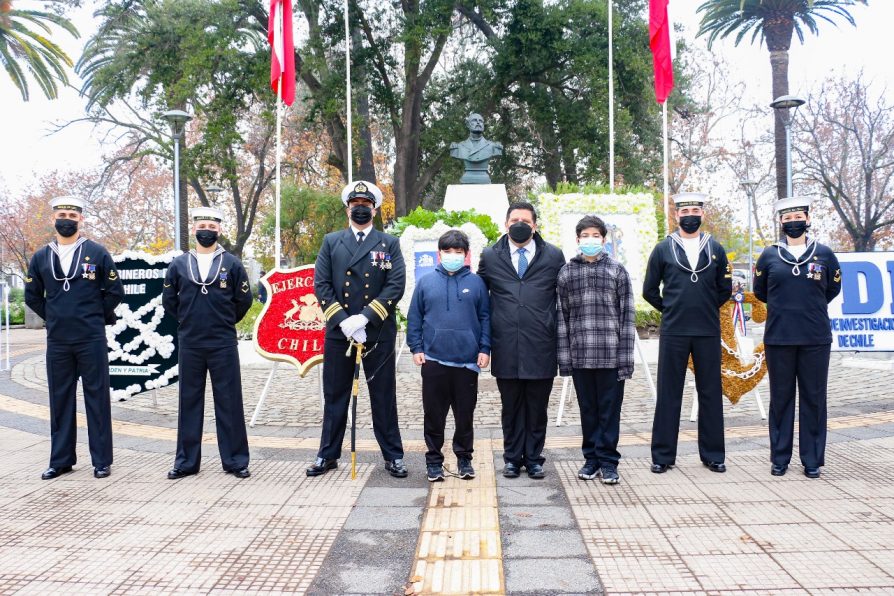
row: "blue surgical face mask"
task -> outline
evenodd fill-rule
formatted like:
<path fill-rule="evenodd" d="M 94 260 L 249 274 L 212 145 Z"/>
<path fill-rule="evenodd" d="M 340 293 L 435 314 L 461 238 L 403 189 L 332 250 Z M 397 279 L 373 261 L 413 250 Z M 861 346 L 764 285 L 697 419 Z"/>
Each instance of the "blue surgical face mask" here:
<path fill-rule="evenodd" d="M 603 248 L 602 240 L 594 237 L 587 237 L 585 238 L 581 238 L 579 242 L 579 249 L 584 256 L 591 257 L 596 256 L 602 252 Z"/>
<path fill-rule="evenodd" d="M 454 253 L 440 252 L 441 264 L 447 272 L 456 272 L 464 266 L 465 262 L 465 255 L 461 253 Z"/>

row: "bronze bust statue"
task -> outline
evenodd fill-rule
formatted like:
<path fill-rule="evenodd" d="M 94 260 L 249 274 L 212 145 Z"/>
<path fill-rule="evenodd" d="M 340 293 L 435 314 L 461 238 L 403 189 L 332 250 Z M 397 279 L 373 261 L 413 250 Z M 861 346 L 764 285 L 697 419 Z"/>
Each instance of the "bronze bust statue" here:
<path fill-rule="evenodd" d="M 466 124 L 470 134 L 466 140 L 456 143 L 451 143 L 450 148 L 451 157 L 463 160 L 465 171 L 459 183 L 463 184 L 492 184 L 488 172 L 488 162 L 493 157 L 502 155 L 503 147 L 500 143 L 487 140 L 483 135 L 484 129 L 484 119 L 480 114 L 472 113 L 466 118 Z"/>

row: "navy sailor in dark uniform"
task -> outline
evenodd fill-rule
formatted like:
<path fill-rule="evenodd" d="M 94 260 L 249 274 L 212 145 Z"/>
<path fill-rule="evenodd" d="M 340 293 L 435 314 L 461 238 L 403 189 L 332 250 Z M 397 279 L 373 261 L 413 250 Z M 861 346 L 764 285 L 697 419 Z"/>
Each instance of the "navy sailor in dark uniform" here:
<path fill-rule="evenodd" d="M 218 446 L 223 470 L 239 478 L 249 478 L 249 449 L 245 424 L 238 347 L 235 325 L 245 316 L 253 302 L 247 274 L 240 260 L 223 249 L 218 243 L 223 215 L 220 210 L 206 207 L 192 209 L 193 229 L 197 243 L 196 249 L 175 258 L 168 268 L 164 282 L 163 303 L 165 310 L 179 321 L 179 413 L 176 456 L 174 466 L 166 476 L 173 480 L 198 473 L 201 462 L 201 447 L 203 430 L 206 378 L 210 374 L 214 404 Z"/>
<path fill-rule="evenodd" d="M 708 196 L 702 193 L 681 193 L 673 196 L 680 228 L 655 246 L 649 258 L 643 289 L 643 298 L 662 313 L 659 344 L 657 398 L 651 442 L 652 473 L 664 473 L 675 464 L 683 393 L 688 360 L 692 356 L 699 407 L 698 430 L 699 455 L 704 465 L 715 472 L 725 472 L 725 456 L 721 369 L 720 323 L 719 309 L 730 297 L 732 289 L 732 270 L 723 247 L 708 234 L 698 232 L 704 217 L 703 208 Z"/>
<path fill-rule="evenodd" d="M 406 271 L 398 239 L 374 229 L 372 220 L 382 201 L 382 193 L 374 184 L 364 181 L 354 181 L 345 186 L 342 193 L 349 225 L 346 229 L 326 234 L 315 263 L 315 293 L 326 318 L 323 370 L 324 413 L 319 453 L 315 463 L 306 470 L 307 476 L 317 476 L 337 467 L 346 428 L 355 361 L 349 338 L 365 346 L 362 360 L 370 396 L 374 434 L 384 457 L 386 470 L 394 477 L 407 477 L 396 403 L 395 354 L 396 329 L 395 308 L 404 291 Z"/>
<path fill-rule="evenodd" d="M 805 234 L 810 224 L 808 198 L 792 197 L 776 201 L 775 210 L 782 227 L 783 239 L 763 251 L 757 262 L 753 287 L 755 296 L 768 305 L 768 316 L 764 336 L 771 397 L 768 423 L 771 448 L 771 475 L 779 476 L 785 475 L 792 456 L 796 384 L 799 404 L 799 453 L 805 476 L 818 479 L 824 461 L 827 427 L 827 389 L 830 353 L 832 338 L 827 306 L 841 291 L 841 275 L 839 262 L 831 249 Z"/>
<path fill-rule="evenodd" d="M 57 239 L 36 252 L 31 259 L 25 285 L 25 300 L 29 307 L 46 321 L 47 335 L 46 359 L 50 409 L 51 441 L 50 463 L 42 478 L 48 480 L 71 471 L 76 459 L 76 387 L 79 376 L 82 382 L 88 429 L 89 447 L 95 478 L 108 478 L 113 458 L 112 430 L 106 325 L 116 323 L 114 311 L 125 295 L 112 258 L 104 247 L 82 236 L 79 229 L 84 221 L 84 203 L 80 198 L 63 196 L 51 201 Z"/>

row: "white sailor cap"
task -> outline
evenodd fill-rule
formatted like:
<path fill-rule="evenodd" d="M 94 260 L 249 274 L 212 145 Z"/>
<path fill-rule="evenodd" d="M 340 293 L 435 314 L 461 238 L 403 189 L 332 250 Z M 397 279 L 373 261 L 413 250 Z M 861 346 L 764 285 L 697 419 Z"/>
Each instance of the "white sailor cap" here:
<path fill-rule="evenodd" d="M 693 192 L 684 192 L 673 195 L 672 198 L 676 208 L 690 207 L 694 206 L 701 207 L 708 201 L 709 195 L 705 193 Z"/>
<path fill-rule="evenodd" d="M 362 180 L 357 180 L 349 183 L 343 188 L 341 197 L 343 202 L 346 206 L 351 199 L 361 197 L 369 200 L 373 202 L 375 208 L 379 208 L 382 203 L 382 192 L 376 185 L 370 182 Z"/>
<path fill-rule="evenodd" d="M 795 196 L 797 197 L 788 197 L 777 200 L 774 204 L 774 209 L 778 217 L 787 213 L 796 212 L 803 212 L 808 213 L 811 199 L 808 197 Z"/>
<path fill-rule="evenodd" d="M 216 208 L 210 207 L 196 207 L 191 210 L 191 217 L 193 221 L 214 221 L 220 223 L 223 219 L 224 216 L 222 211 Z"/>
<path fill-rule="evenodd" d="M 73 196 L 61 196 L 55 198 L 50 201 L 50 204 L 53 210 L 73 210 L 82 213 L 86 203 L 80 198 Z"/>

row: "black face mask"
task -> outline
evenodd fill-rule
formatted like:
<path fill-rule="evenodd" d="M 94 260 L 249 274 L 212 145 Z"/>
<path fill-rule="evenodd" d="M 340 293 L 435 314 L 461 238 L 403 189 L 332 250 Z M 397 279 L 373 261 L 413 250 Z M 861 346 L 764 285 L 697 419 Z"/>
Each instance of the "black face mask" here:
<path fill-rule="evenodd" d="M 209 230 L 198 230 L 195 234 L 197 242 L 203 247 L 208 248 L 214 245 L 218 240 L 219 234 L 217 231 Z"/>
<path fill-rule="evenodd" d="M 359 225 L 365 225 L 370 222 L 373 216 L 371 207 L 361 204 L 351 207 L 350 212 L 350 219 L 355 223 Z"/>
<path fill-rule="evenodd" d="M 787 237 L 794 238 L 798 238 L 805 234 L 808 228 L 808 223 L 804 220 L 797 220 L 782 223 L 783 232 Z"/>
<path fill-rule="evenodd" d="M 702 217 L 695 215 L 687 215 L 679 218 L 679 224 L 681 229 L 685 232 L 690 234 L 696 232 L 700 228 L 702 221 Z"/>
<path fill-rule="evenodd" d="M 515 242 L 519 244 L 526 243 L 531 237 L 533 233 L 532 227 L 528 224 L 524 222 L 516 222 L 509 227 L 508 232 L 510 238 Z"/>
<path fill-rule="evenodd" d="M 73 236 L 78 230 L 78 222 L 70 219 L 55 219 L 55 229 L 60 235 L 67 238 Z"/>

